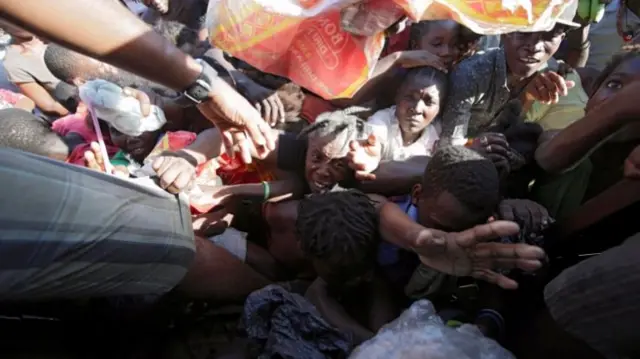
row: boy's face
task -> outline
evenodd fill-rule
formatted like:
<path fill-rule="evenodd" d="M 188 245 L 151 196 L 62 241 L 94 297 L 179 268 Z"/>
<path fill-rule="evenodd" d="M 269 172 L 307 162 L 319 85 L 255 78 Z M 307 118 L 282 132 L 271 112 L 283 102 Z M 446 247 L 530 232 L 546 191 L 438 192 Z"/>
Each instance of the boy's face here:
<path fill-rule="evenodd" d="M 410 82 L 401 87 L 396 99 L 396 117 L 403 134 L 412 135 L 419 135 L 437 116 L 440 111 L 441 94 L 434 78 L 424 78 L 422 79 L 409 79 Z"/>
<path fill-rule="evenodd" d="M 489 218 L 478 218 L 469 212 L 453 195 L 446 191 L 444 191 L 434 197 L 428 196 L 422 192 L 422 186 L 418 184 L 414 187 L 412 195 L 412 203 L 417 207 L 418 213 L 418 223 L 422 226 L 447 232 L 457 232 L 465 230 L 482 223 L 486 222 Z"/>
<path fill-rule="evenodd" d="M 330 190 L 337 184 L 346 179 L 352 174 L 352 170 L 348 166 L 345 156 L 348 148 L 343 148 L 341 141 L 336 141 L 334 137 L 310 137 L 308 141 L 308 146 L 305 163 L 305 178 L 312 193 L 319 193 Z"/>
<path fill-rule="evenodd" d="M 585 110 L 587 113 L 594 108 L 598 107 L 602 103 L 630 84 L 634 82 L 640 81 L 640 57 L 637 57 L 624 61 L 613 70 L 594 92 L 588 102 Z"/>
<path fill-rule="evenodd" d="M 371 281 L 373 277 L 371 270 L 359 270 L 351 266 L 347 266 L 340 269 L 341 265 L 334 265 L 329 261 L 325 261 L 317 259 L 313 259 L 313 265 L 317 275 L 325 281 L 330 290 L 338 292 L 347 292 L 351 290 L 359 288 L 363 284 Z"/>
<path fill-rule="evenodd" d="M 124 134 L 111 126 L 109 126 L 110 137 L 114 145 L 130 155 L 135 160 L 140 163 L 142 163 L 156 145 L 158 135 L 158 131 L 150 132 L 145 132 L 136 137 Z"/>
<path fill-rule="evenodd" d="M 427 30 L 415 45 L 416 45 L 416 50 L 426 50 L 433 54 L 438 56 L 447 67 L 452 66 L 459 56 L 459 48 L 458 44 L 459 40 L 458 34 L 460 27 L 454 20 L 441 20 L 430 23 Z"/>
<path fill-rule="evenodd" d="M 503 38 L 504 50 L 506 55 L 506 59 L 510 74 L 520 78 L 526 78 L 531 76 L 539 70 L 556 52 L 565 36 L 566 30 L 565 26 L 558 24 L 552 30 L 545 32 L 515 32 L 504 35 Z"/>

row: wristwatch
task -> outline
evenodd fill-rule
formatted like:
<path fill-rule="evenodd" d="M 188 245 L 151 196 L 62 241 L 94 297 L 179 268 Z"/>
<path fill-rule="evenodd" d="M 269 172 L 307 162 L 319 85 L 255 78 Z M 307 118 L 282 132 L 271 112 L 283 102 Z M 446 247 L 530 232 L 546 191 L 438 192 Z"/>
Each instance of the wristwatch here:
<path fill-rule="evenodd" d="M 214 80 L 218 75 L 216 70 L 206 62 L 200 59 L 196 59 L 195 61 L 202 66 L 202 71 L 196 80 L 189 87 L 182 91 L 180 96 L 175 100 L 178 104 L 186 107 L 196 105 L 206 101 L 209 99 L 209 93 L 212 88 L 212 84 Z"/>

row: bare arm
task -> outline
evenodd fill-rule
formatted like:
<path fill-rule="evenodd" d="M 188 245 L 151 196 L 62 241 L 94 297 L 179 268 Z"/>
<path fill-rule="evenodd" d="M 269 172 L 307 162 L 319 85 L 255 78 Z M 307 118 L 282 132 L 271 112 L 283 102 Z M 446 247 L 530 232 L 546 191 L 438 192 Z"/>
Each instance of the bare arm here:
<path fill-rule="evenodd" d="M 195 141 L 184 149 L 182 151 L 186 152 L 196 160 L 198 164 L 202 164 L 208 160 L 219 157 L 224 151 L 223 143 L 220 131 L 216 128 L 211 128 L 199 133 Z M 276 141 L 276 148 L 270 152 L 267 156 L 261 159 L 261 162 L 266 164 L 275 166 L 277 154 L 277 139 Z M 255 150 L 251 154 L 257 159 L 259 158 Z M 277 131 L 273 130 L 275 135 Z"/>
<path fill-rule="evenodd" d="M 358 186 L 359 189 L 367 193 L 376 193 L 388 196 L 399 195 L 403 195 L 411 192 L 413 186 L 421 181 L 424 171 L 429 160 L 429 156 L 417 156 L 401 161 L 382 161 L 374 173 L 377 178 L 374 180 L 361 182 Z"/>
<path fill-rule="evenodd" d="M 30 82 L 28 83 L 20 83 L 16 84 L 20 91 L 27 97 L 32 100 L 35 105 L 42 111 L 47 114 L 53 115 L 64 116 L 70 113 L 59 103 L 39 84 L 35 82 Z"/>
<path fill-rule="evenodd" d="M 567 64 L 574 68 L 580 68 L 585 66 L 589 55 L 590 42 L 588 39 L 588 35 L 590 26 L 586 25 L 579 29 L 571 31 L 567 34 L 567 42 L 569 49 L 566 60 Z"/>
<path fill-rule="evenodd" d="M 610 100 L 592 110 L 583 118 L 573 123 L 539 146 L 535 154 L 535 159 L 542 169 L 548 172 L 557 173 L 570 169 L 592 153 L 600 144 L 604 142 L 624 126 L 628 116 L 626 111 L 631 106 L 636 106 L 635 111 L 640 115 L 640 106 L 637 101 L 633 103 L 619 104 L 620 100 L 625 100 L 619 97 L 620 93 Z M 622 91 L 627 91 L 630 87 Z"/>
<path fill-rule="evenodd" d="M 94 57 L 176 90 L 183 90 L 196 80 L 202 68 L 191 58 L 183 53 L 162 36 L 152 31 L 150 27 L 119 3 L 112 0 L 61 0 L 55 1 L 55 5 L 43 9 L 41 0 L 0 0 L 0 16 L 42 37 L 66 46 L 89 56 Z M 139 59 L 155 59 L 152 61 L 143 61 Z"/>

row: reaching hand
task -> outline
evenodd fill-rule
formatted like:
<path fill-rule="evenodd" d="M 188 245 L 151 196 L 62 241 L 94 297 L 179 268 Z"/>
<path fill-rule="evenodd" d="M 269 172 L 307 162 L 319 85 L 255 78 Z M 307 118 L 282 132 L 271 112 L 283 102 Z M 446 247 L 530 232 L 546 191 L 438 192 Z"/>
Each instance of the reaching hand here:
<path fill-rule="evenodd" d="M 505 221 L 496 221 L 486 224 L 480 225 L 465 231 L 457 233 L 450 233 L 429 229 L 422 230 L 417 236 L 413 249 L 418 253 L 423 264 L 447 274 L 458 276 L 469 276 L 495 284 L 506 289 L 517 289 L 517 283 L 503 275 L 493 271 L 498 268 L 505 269 L 518 268 L 528 271 L 532 271 L 541 267 L 541 260 L 546 255 L 541 248 L 524 244 L 507 244 L 492 242 L 486 242 L 501 237 L 517 234 L 519 230 L 517 223 Z"/>
<path fill-rule="evenodd" d="M 189 161 L 185 159 L 179 151 L 177 152 L 164 152 L 153 161 L 152 166 L 153 169 L 157 174 L 160 180 L 160 186 L 167 191 L 171 193 L 176 194 L 191 187 L 195 181 L 196 169 Z"/>
<path fill-rule="evenodd" d="M 349 162 L 349 166 L 355 171 L 355 176 L 357 180 L 374 180 L 375 176 L 372 172 L 376 170 L 381 160 L 382 147 L 380 141 L 378 141 L 375 135 L 371 134 L 366 141 L 353 141 L 349 144 L 350 150 L 347 154 L 347 158 Z"/>
<path fill-rule="evenodd" d="M 86 167 L 99 172 L 108 173 L 106 169 L 105 163 L 99 144 L 93 141 L 90 145 L 90 151 L 86 151 L 84 155 L 85 163 Z M 112 169 L 112 173 L 109 173 L 119 177 L 128 178 L 130 174 L 127 168 L 122 166 L 116 166 Z"/>
<path fill-rule="evenodd" d="M 233 88 L 220 78 L 214 78 L 212 85 L 212 90 L 209 94 L 210 100 L 199 104 L 198 108 L 204 116 L 214 123 L 221 133 L 224 144 L 228 154 L 232 157 L 234 152 L 240 152 L 244 162 L 248 164 L 252 162 L 251 147 L 253 145 L 259 158 L 264 158 L 269 152 L 275 148 L 275 140 L 272 130 L 253 106 Z"/>
<path fill-rule="evenodd" d="M 270 126 L 274 126 L 279 123 L 283 123 L 285 120 L 285 112 L 283 104 L 275 91 L 268 89 L 257 84 L 254 83 L 241 90 L 242 94 L 249 100 L 262 115 L 264 119 Z"/>
<path fill-rule="evenodd" d="M 151 110 L 151 102 L 149 96 L 144 92 L 137 89 L 132 88 L 128 87 L 123 88 L 123 93 L 128 96 L 132 97 L 139 101 L 140 105 L 141 114 L 146 117 L 150 114 Z"/>
<path fill-rule="evenodd" d="M 500 133 L 483 133 L 471 141 L 467 146 L 469 148 L 479 153 L 493 162 L 502 178 L 510 172 L 511 170 L 509 159 L 511 149 L 505 136 Z"/>
<path fill-rule="evenodd" d="M 398 62 L 402 67 L 409 68 L 429 66 L 437 69 L 446 73 L 448 70 L 447 66 L 445 65 L 440 57 L 428 51 L 424 50 L 409 50 L 400 52 Z"/>
<path fill-rule="evenodd" d="M 568 90 L 575 86 L 575 82 L 565 80 L 562 76 L 555 72 L 550 71 L 546 72 L 543 72 L 536 74 L 534 79 L 527 85 L 526 92 L 536 99 L 536 100 L 546 104 L 554 104 L 558 102 L 560 96 L 565 96 L 568 94 Z"/>
<path fill-rule="evenodd" d="M 545 207 L 533 201 L 525 199 L 507 199 L 500 202 L 498 212 L 498 216 L 500 220 L 504 220 L 516 222 L 529 236 L 534 237 L 541 234 L 549 225 L 553 223 L 553 220 Z"/>

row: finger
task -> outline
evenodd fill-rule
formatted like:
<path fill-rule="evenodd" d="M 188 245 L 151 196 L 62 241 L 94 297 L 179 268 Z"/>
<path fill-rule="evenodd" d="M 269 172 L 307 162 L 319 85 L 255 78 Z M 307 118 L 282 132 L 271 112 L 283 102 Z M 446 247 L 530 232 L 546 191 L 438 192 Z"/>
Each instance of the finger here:
<path fill-rule="evenodd" d="M 165 160 L 165 157 L 163 156 L 158 156 L 152 163 L 152 167 L 154 171 L 158 172 L 158 171 L 162 166 Z"/>
<path fill-rule="evenodd" d="M 249 164 L 252 160 L 250 143 L 247 140 L 245 133 L 237 131 L 232 133 L 233 142 L 234 144 L 234 148 L 238 150 L 240 153 L 241 158 L 245 164 Z"/>
<path fill-rule="evenodd" d="M 279 96 L 275 95 L 275 106 L 276 110 L 277 122 L 282 123 L 286 122 L 285 121 L 285 114 L 286 116 L 284 105 L 281 100 Z"/>
<path fill-rule="evenodd" d="M 359 142 L 354 140 L 349 142 L 349 146 L 351 151 L 356 151 L 361 147 L 359 143 L 357 143 Z"/>
<path fill-rule="evenodd" d="M 99 169 L 104 170 L 104 160 L 103 158 L 101 149 L 99 144 L 93 141 L 90 145 L 92 151 L 94 155 L 96 163 L 101 168 Z"/>
<path fill-rule="evenodd" d="M 548 75 L 549 80 L 553 83 L 559 94 L 563 96 L 566 96 L 568 92 L 568 88 L 567 88 L 565 79 L 561 76 L 558 74 L 554 72 L 549 72 Z"/>
<path fill-rule="evenodd" d="M 509 259 L 499 258 L 494 260 L 494 268 L 501 269 L 513 269 L 515 268 L 530 272 L 538 270 L 542 267 L 542 263 L 540 260 L 522 259 Z"/>
<path fill-rule="evenodd" d="M 356 180 L 361 181 L 372 181 L 376 179 L 376 175 L 375 174 L 361 171 L 356 171 L 355 176 Z"/>
<path fill-rule="evenodd" d="M 509 146 L 508 141 L 505 136 L 504 134 L 500 133 L 493 132 L 491 133 L 487 133 L 482 136 L 483 139 L 481 143 L 486 146 L 486 145 L 499 146 L 506 148 Z"/>
<path fill-rule="evenodd" d="M 160 186 L 164 189 L 168 189 L 169 186 L 173 185 L 179 174 L 179 172 L 174 169 L 166 169 L 160 176 Z"/>
<path fill-rule="evenodd" d="M 268 126 L 272 126 L 275 124 L 275 120 L 273 117 L 272 108 L 270 103 L 268 99 L 264 99 L 262 103 L 263 111 L 262 110 L 264 120 L 270 125 Z"/>
<path fill-rule="evenodd" d="M 224 148 L 227 155 L 232 160 L 235 156 L 235 152 L 233 138 L 232 132 L 228 130 L 221 132 L 223 143 Z"/>
<path fill-rule="evenodd" d="M 480 259 L 485 258 L 494 260 L 501 259 L 514 259 L 537 260 L 545 258 L 545 253 L 543 249 L 539 247 L 520 243 L 515 244 L 491 242 L 489 243 L 481 243 L 477 244 L 473 251 L 474 257 Z M 493 222 L 489 224 L 496 223 L 497 222 Z"/>
<path fill-rule="evenodd" d="M 86 151 L 84 155 L 85 162 L 86 166 L 87 167 L 93 170 L 100 171 L 101 171 L 101 167 L 97 164 L 94 153 L 91 151 Z"/>
<path fill-rule="evenodd" d="M 133 97 L 139 101 L 141 114 L 146 117 L 151 113 L 151 102 L 149 96 L 145 92 L 138 90 L 132 89 L 127 87 L 123 89 L 123 93 L 128 96 Z"/>
<path fill-rule="evenodd" d="M 376 138 L 375 134 L 370 134 L 367 139 L 367 144 L 370 146 L 376 146 L 377 144 L 377 136 Z"/>
<path fill-rule="evenodd" d="M 259 158 L 263 158 L 271 151 L 275 149 L 275 133 L 267 123 L 263 121 L 247 124 L 246 131 L 249 137 L 255 148 Z"/>
<path fill-rule="evenodd" d="M 508 146 L 503 146 L 500 144 L 492 144 L 487 146 L 486 151 L 488 153 L 499 155 L 505 157 L 507 157 L 509 153 Z"/>
<path fill-rule="evenodd" d="M 489 283 L 495 284 L 504 289 L 514 290 L 518 288 L 517 282 L 503 275 L 487 269 L 481 270 L 476 270 L 471 273 L 472 277 L 485 281 Z"/>
<path fill-rule="evenodd" d="M 472 228 L 456 234 L 456 242 L 461 246 L 471 246 L 477 243 L 493 240 L 502 237 L 514 235 L 519 232 L 519 227 L 517 223 L 508 221 L 502 221 L 501 220 L 476 226 Z"/>
<path fill-rule="evenodd" d="M 542 74 L 538 77 L 539 81 L 538 90 L 541 94 L 542 102 L 548 103 L 548 102 L 552 101 L 555 92 L 557 91 L 556 86 L 549 77 L 547 73 Z"/>
<path fill-rule="evenodd" d="M 500 219 L 503 220 L 510 221 L 514 221 L 514 217 L 513 208 L 507 201 L 502 201 L 499 206 L 499 211 Z"/>
<path fill-rule="evenodd" d="M 194 175 L 195 174 L 190 171 L 184 170 L 182 170 L 179 174 L 175 181 L 173 182 L 173 186 L 175 186 L 179 192 L 189 188 L 191 184 L 194 179 Z"/>
<path fill-rule="evenodd" d="M 356 156 L 350 156 L 350 157 L 348 160 L 348 166 L 352 169 L 356 171 L 363 171 L 366 169 L 366 165 L 360 161 L 358 161 Z"/>

